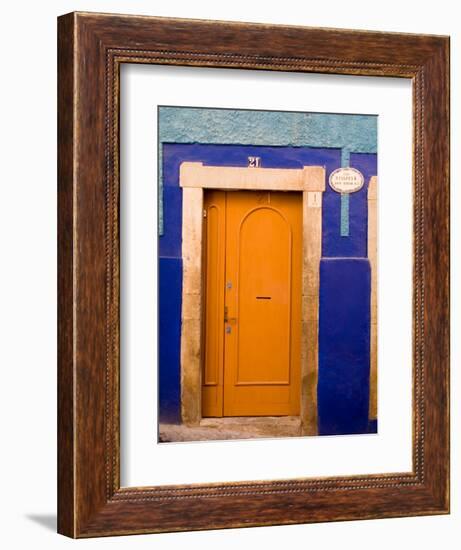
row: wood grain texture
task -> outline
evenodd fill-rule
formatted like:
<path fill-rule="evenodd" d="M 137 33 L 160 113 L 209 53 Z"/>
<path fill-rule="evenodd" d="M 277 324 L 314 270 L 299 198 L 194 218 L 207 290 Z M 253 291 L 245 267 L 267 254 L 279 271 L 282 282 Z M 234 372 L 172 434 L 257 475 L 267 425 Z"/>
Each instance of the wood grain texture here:
<path fill-rule="evenodd" d="M 58 207 L 59 231 L 58 428 L 59 490 L 58 531 L 71 537 L 216 528 L 445 513 L 449 510 L 449 82 L 449 40 L 445 37 L 126 16 L 76 13 L 59 18 L 59 118 Z M 119 195 L 119 66 L 124 62 L 405 77 L 414 80 L 414 344 L 413 471 L 383 475 L 167 487 L 119 488 L 119 252 L 118 217 Z"/>
<path fill-rule="evenodd" d="M 73 56 L 74 48 L 73 32 L 74 26 L 73 17 L 59 19 L 58 46 L 58 135 L 59 151 L 57 171 L 58 177 L 58 336 L 58 440 L 57 445 L 58 457 L 58 530 L 75 536 L 74 523 L 75 514 L 74 501 L 74 483 L 75 465 L 73 457 L 74 445 L 74 421 L 73 338 L 73 307 L 75 299 L 73 284 L 73 254 L 74 250 L 73 219 L 73 170 L 74 148 L 73 92 L 74 88 Z"/>

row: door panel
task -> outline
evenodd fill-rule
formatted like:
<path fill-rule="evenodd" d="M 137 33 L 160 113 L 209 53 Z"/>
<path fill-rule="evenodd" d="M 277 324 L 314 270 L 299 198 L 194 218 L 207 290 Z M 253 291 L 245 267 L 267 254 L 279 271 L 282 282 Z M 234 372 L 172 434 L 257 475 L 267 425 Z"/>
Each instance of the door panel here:
<path fill-rule="evenodd" d="M 238 239 L 237 258 L 231 260 L 228 273 L 230 278 L 235 278 L 238 291 L 236 315 L 239 323 L 236 327 L 237 366 L 235 376 L 235 385 L 250 385 L 289 384 L 291 315 L 290 309 L 291 283 L 291 249 L 292 245 L 291 228 L 279 211 L 267 206 L 260 206 L 249 211 L 241 222 Z M 235 274 L 231 275 L 231 269 Z"/>
<path fill-rule="evenodd" d="M 224 340 L 224 289 L 226 200 L 226 193 L 221 191 L 211 191 L 205 195 L 204 209 L 206 214 L 205 221 L 205 240 L 206 262 L 205 301 L 204 315 L 205 320 L 204 357 L 204 366 L 202 376 L 202 416 L 223 416 L 223 373 L 224 357 L 223 352 Z"/>
<path fill-rule="evenodd" d="M 298 415 L 300 410 L 301 278 L 302 254 L 302 195 L 295 193 L 238 191 L 234 192 L 214 192 L 207 196 L 207 263 L 206 334 L 203 405 L 203 416 L 241 416 Z M 225 224 L 211 220 L 212 203 L 217 203 L 218 198 L 225 206 Z M 221 330 L 214 325 L 222 319 Z M 222 274 L 222 281 L 216 273 L 217 268 Z M 225 312 L 221 318 L 218 312 L 220 308 Z M 219 246 L 222 238 L 225 242 L 224 246 Z M 218 292 L 220 284 L 224 295 Z M 216 375 L 220 368 L 222 376 Z"/>

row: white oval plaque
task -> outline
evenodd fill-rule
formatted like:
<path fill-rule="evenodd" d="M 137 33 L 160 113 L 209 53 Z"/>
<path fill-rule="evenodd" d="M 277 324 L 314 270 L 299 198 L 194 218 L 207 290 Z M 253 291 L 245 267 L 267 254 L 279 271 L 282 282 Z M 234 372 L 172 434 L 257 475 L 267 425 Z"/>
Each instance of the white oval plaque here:
<path fill-rule="evenodd" d="M 364 177 L 360 171 L 353 168 L 348 167 L 346 168 L 339 168 L 332 172 L 329 179 L 329 183 L 333 190 L 339 193 L 351 193 L 359 191 L 364 186 Z"/>

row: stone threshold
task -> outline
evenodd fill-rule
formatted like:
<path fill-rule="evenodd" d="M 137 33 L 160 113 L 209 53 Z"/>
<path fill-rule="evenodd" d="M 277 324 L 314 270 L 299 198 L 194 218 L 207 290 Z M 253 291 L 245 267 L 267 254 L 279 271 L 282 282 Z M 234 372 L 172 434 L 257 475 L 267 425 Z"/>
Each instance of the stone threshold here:
<path fill-rule="evenodd" d="M 159 427 L 159 442 L 209 441 L 217 440 L 292 437 L 298 437 L 302 435 L 301 420 L 299 416 L 281 416 L 279 417 L 239 417 L 205 418 L 201 419 L 200 424 L 195 426 L 168 424 L 161 423 Z"/>

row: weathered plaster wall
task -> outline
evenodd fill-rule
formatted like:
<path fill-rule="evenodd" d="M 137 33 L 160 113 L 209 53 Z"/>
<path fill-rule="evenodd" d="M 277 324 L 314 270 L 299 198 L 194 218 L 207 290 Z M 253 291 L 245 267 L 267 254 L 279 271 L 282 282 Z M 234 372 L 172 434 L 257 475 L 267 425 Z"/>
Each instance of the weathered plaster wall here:
<path fill-rule="evenodd" d="M 319 433 L 325 435 L 377 432 L 377 420 L 368 420 L 370 382 L 369 378 L 370 358 L 370 306 L 371 284 L 367 245 L 368 231 L 368 187 L 371 177 L 377 174 L 377 155 L 369 153 L 351 153 L 347 164 L 359 170 L 364 175 L 365 183 L 362 189 L 348 197 L 349 219 L 349 237 L 341 236 L 341 196 L 327 185 L 323 201 L 322 221 L 323 239 L 320 272 L 319 333 L 319 372 L 318 387 Z"/>
<path fill-rule="evenodd" d="M 350 152 L 377 153 L 377 117 L 368 115 L 349 115 L 329 113 L 313 113 L 201 108 L 163 106 L 158 108 L 159 158 L 159 230 L 162 235 L 164 223 L 168 222 L 163 217 L 163 165 L 162 161 L 163 143 L 201 143 L 282 146 L 293 146 L 327 148 L 338 148 L 342 150 L 342 165 L 348 165 Z"/>

